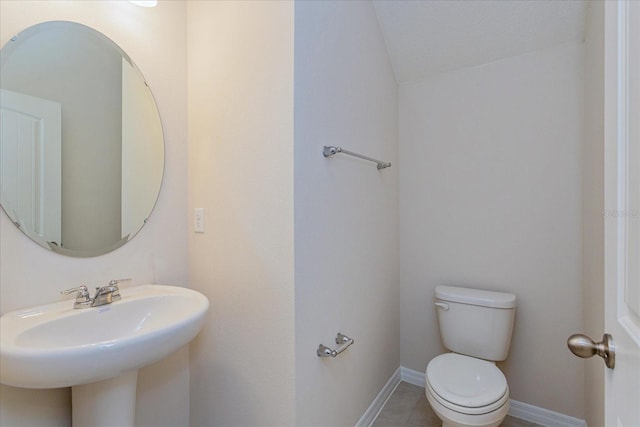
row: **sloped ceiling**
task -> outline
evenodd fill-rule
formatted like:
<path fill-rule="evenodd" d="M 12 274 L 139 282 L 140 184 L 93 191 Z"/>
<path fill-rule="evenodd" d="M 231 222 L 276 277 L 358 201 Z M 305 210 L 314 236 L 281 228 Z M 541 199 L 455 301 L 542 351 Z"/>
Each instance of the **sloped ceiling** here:
<path fill-rule="evenodd" d="M 378 0 L 373 2 L 396 76 L 397 82 L 411 81 L 437 73 L 491 62 L 504 58 L 571 41 L 583 40 L 587 1 L 576 0 Z"/>

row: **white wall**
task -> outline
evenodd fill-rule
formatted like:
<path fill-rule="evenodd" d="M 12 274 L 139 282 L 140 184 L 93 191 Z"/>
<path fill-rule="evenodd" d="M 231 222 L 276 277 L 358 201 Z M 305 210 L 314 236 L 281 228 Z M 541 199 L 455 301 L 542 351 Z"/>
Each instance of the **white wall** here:
<path fill-rule="evenodd" d="M 205 328 L 191 347 L 191 422 L 193 426 L 294 426 L 294 307 L 293 196 L 293 2 L 226 2 L 190 1 L 188 5 L 189 131 L 189 212 L 195 207 L 205 208 L 205 234 L 189 234 L 190 277 L 193 287 L 209 297 L 211 305 Z"/>
<path fill-rule="evenodd" d="M 582 255 L 582 274 L 584 322 L 582 331 L 598 341 L 604 332 L 604 220 L 603 216 L 604 202 L 604 2 L 590 2 L 586 27 L 585 50 L 585 133 L 582 158 L 583 164 L 582 186 L 583 198 L 582 207 L 583 213 L 582 236 L 583 240 Z M 604 426 L 604 367 L 599 357 L 577 362 L 585 365 L 585 415 L 588 426 Z"/>
<path fill-rule="evenodd" d="M 399 365 L 398 215 L 397 112 L 397 87 L 371 2 L 325 2 L 303 1 L 295 4 L 295 263 L 296 319 L 296 426 L 345 426 L 354 425 Z M 353 151 L 392 162 L 393 167 L 378 171 L 375 164 L 344 155 L 324 159 L 322 152 L 323 145 L 338 145 Z M 317 358 L 316 351 L 320 343 L 334 347 L 336 332 L 343 332 L 356 340 L 351 347 L 335 359 Z"/>
<path fill-rule="evenodd" d="M 434 288 L 442 284 L 510 291 L 519 297 L 510 358 L 499 366 L 506 373 L 512 399 L 584 419 L 583 367 L 566 348 L 566 337 L 582 328 L 581 253 L 581 147 L 583 135 L 583 46 L 571 43 L 475 67 L 463 69 L 400 85 L 400 209 L 401 361 L 403 366 L 422 371 L 430 359 L 444 351 L 440 343 L 436 315 L 432 305 Z"/>
<path fill-rule="evenodd" d="M 28 239 L 12 225 L 4 213 L 0 213 L 0 313 L 61 299 L 60 290 L 85 283 L 90 286 L 101 285 L 114 278 L 131 277 L 134 284 L 150 282 L 185 285 L 188 279 L 186 207 L 187 176 L 186 171 L 186 51 L 186 5 L 180 1 L 162 2 L 154 9 L 136 7 L 128 2 L 114 1 L 87 2 L 83 1 L 1 1 L 0 6 L 0 42 L 3 46 L 11 36 L 36 23 L 52 20 L 71 20 L 93 27 L 115 41 L 132 57 L 146 77 L 157 100 L 165 132 L 166 166 L 163 185 L 156 208 L 147 224 L 134 240 L 112 253 L 89 259 L 70 258 L 44 250 Z M 172 426 L 189 424 L 188 350 L 184 349 L 169 358 L 140 372 L 136 425 Z M 0 391 L 0 426 L 68 426 L 70 422 L 70 394 L 68 389 L 45 391 L 23 390 L 1 386 Z"/>

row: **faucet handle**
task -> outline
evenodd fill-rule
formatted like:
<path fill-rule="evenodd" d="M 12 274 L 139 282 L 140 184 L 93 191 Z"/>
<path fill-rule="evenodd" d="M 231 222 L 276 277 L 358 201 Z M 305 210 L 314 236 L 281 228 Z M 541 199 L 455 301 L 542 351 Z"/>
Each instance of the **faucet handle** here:
<path fill-rule="evenodd" d="M 109 281 L 108 285 L 110 286 L 114 286 L 120 283 L 125 281 L 129 281 L 133 279 L 129 278 L 125 278 L 123 279 L 114 279 Z"/>
<path fill-rule="evenodd" d="M 113 279 L 109 281 L 107 285 L 104 286 L 96 287 L 96 297 L 103 293 L 113 293 L 114 297 L 120 298 L 119 289 L 118 284 L 122 282 L 133 280 L 130 278 L 123 279 Z"/>
<path fill-rule="evenodd" d="M 60 293 L 63 295 L 68 295 L 77 291 L 79 295 L 83 295 L 86 293 L 88 297 L 88 290 L 87 286 L 83 285 L 81 285 L 81 286 L 61 291 Z"/>
<path fill-rule="evenodd" d="M 63 295 L 68 295 L 72 293 L 77 292 L 76 297 L 74 308 L 79 308 L 91 302 L 90 295 L 87 286 L 81 284 L 81 286 L 61 291 L 60 293 Z"/>

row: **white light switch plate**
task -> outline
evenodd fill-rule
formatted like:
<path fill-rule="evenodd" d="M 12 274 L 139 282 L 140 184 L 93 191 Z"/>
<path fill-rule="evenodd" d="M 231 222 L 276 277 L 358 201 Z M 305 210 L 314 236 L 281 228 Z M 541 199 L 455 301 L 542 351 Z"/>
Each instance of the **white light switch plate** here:
<path fill-rule="evenodd" d="M 205 227 L 204 208 L 195 208 L 194 211 L 194 231 L 198 233 L 204 233 L 205 229 Z"/>

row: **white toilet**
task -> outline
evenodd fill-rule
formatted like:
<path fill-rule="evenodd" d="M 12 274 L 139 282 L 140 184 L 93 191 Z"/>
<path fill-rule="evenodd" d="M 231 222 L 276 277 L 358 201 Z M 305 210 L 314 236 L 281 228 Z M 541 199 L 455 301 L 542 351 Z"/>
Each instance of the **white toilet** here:
<path fill-rule="evenodd" d="M 437 356 L 429 362 L 425 375 L 425 392 L 428 400 L 437 416 L 443 421 L 443 427 L 495 427 L 500 425 L 506 416 L 509 409 L 509 395 L 508 386 L 504 374 L 495 366 L 495 362 L 507 359 L 510 345 L 516 306 L 516 295 L 507 293 L 448 286 L 438 286 L 435 292 L 435 302 L 441 338 L 445 347 L 452 352 Z"/>

